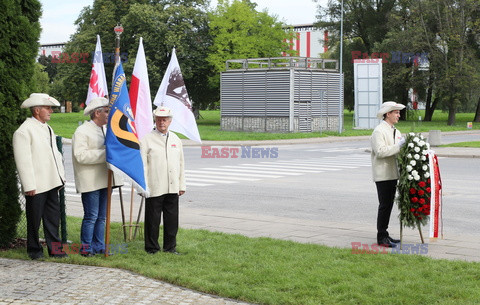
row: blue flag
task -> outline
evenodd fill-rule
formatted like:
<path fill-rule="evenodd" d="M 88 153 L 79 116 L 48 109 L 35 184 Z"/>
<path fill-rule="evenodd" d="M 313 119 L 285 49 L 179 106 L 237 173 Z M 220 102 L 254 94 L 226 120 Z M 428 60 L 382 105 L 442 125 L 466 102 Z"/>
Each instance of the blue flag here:
<path fill-rule="evenodd" d="M 126 83 L 126 79 L 121 62 L 116 70 L 110 97 L 109 108 L 110 110 L 108 120 L 106 138 L 106 160 L 111 170 L 117 173 L 123 174 L 129 177 L 133 182 L 139 193 L 146 193 L 146 185 L 143 164 L 140 152 L 140 147 L 135 128 L 135 124 Z"/>

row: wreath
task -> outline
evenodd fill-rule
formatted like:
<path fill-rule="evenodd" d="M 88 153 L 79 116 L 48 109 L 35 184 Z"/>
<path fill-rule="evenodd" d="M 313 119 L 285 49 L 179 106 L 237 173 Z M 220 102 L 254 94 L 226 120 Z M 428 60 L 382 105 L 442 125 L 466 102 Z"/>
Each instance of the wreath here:
<path fill-rule="evenodd" d="M 401 226 L 409 227 L 413 228 L 418 227 L 422 241 L 423 239 L 420 227 L 428 222 L 430 213 L 430 205 L 431 187 L 429 159 L 428 153 L 430 146 L 422 135 L 411 132 L 405 136 L 405 144 L 400 150 L 397 159 L 399 171 L 399 175 L 397 203 L 400 211 L 399 215 Z"/>

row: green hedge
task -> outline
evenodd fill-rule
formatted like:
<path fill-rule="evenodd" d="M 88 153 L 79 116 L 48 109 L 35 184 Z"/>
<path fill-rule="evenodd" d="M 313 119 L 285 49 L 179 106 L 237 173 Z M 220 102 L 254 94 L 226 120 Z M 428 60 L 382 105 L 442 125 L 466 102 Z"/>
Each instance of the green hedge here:
<path fill-rule="evenodd" d="M 38 41 L 40 33 L 39 19 L 41 15 L 41 6 L 39 0 L 1 0 L 0 5 L 0 60 L 0 171 L 0 247 L 7 246 L 15 237 L 17 224 L 20 218 L 21 212 L 17 182 L 16 169 L 14 161 L 12 143 L 12 135 L 24 119 L 26 112 L 22 112 L 19 107 L 22 101 L 30 94 L 35 82 L 33 78 L 35 58 L 38 52 Z"/>

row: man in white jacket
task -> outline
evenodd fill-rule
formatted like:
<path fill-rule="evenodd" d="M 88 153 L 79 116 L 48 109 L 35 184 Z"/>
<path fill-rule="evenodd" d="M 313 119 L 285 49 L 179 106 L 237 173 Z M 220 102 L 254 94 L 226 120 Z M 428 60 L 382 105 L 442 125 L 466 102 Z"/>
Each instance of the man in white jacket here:
<path fill-rule="evenodd" d="M 374 129 L 371 138 L 372 154 L 371 152 L 372 163 L 373 179 L 376 185 L 379 203 L 377 221 L 377 240 L 378 244 L 388 247 L 394 247 L 400 240 L 391 238 L 387 230 L 396 192 L 397 181 L 399 176 L 396 159 L 396 156 L 400 151 L 401 146 L 405 143 L 405 140 L 394 126 L 399 121 L 400 115 L 400 110 L 405 109 L 404 105 L 390 101 L 382 104 L 376 116 L 383 121 Z"/>
<path fill-rule="evenodd" d="M 91 100 L 84 110 L 84 115 L 89 115 L 91 120 L 85 122 L 77 128 L 72 138 L 72 156 L 74 171 L 76 189 L 81 195 L 84 212 L 81 229 L 81 242 L 82 244 L 81 255 L 87 257 L 93 256 L 97 253 L 104 253 L 105 249 L 104 237 L 106 214 L 107 193 L 108 179 L 108 172 L 106 160 L 105 137 L 104 125 L 107 123 L 109 110 L 108 105 L 108 100 L 102 97 L 98 97 Z M 114 177 L 114 184 L 121 185 L 121 181 L 118 177 Z"/>
<path fill-rule="evenodd" d="M 13 142 L 14 156 L 23 191 L 25 195 L 26 203 L 27 233 L 27 253 L 31 259 L 38 259 L 43 257 L 43 248 L 39 241 L 39 230 L 40 222 L 43 221 L 43 227 L 49 255 L 53 257 L 66 257 L 65 253 L 52 248 L 52 243 L 61 243 L 59 236 L 60 208 L 58 196 L 58 190 L 65 185 L 65 174 L 62 156 L 56 145 L 56 137 L 52 129 L 47 123 L 50 119 L 53 106 L 60 106 L 59 102 L 54 98 L 42 93 L 32 93 L 29 98 L 22 103 L 21 108 L 30 108 L 32 117 L 26 119 L 13 135 Z"/>
<path fill-rule="evenodd" d="M 163 238 L 163 251 L 172 253 L 179 254 L 176 249 L 176 237 L 178 230 L 179 209 L 178 207 L 179 197 L 185 193 L 186 188 L 184 170 L 184 159 L 182 143 L 176 134 L 167 130 L 170 124 L 173 116 L 172 111 L 166 107 L 157 107 L 154 112 L 156 129 L 143 137 L 140 141 L 140 149 L 144 165 L 145 175 L 149 192 L 149 196 L 146 200 L 145 211 L 145 251 L 152 254 L 157 252 L 161 249 L 158 242 L 159 234 L 159 228 L 163 212 L 164 231 Z"/>

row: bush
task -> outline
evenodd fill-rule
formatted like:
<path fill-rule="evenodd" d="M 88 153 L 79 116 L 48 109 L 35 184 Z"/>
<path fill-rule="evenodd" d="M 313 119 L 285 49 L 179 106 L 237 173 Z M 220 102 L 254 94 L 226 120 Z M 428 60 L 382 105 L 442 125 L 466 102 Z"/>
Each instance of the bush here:
<path fill-rule="evenodd" d="M 41 6 L 38 0 L 27 0 L 21 1 L 8 0 L 0 2 L 0 49 L 0 139 L 0 170 L 2 174 L 0 178 L 0 248 L 7 245 L 16 237 L 16 227 L 21 215 L 16 170 L 13 154 L 12 139 L 13 134 L 25 117 L 26 112 L 21 112 L 19 107 L 22 101 L 30 94 L 32 89 L 37 87 L 36 80 L 32 77 L 34 73 L 35 58 L 38 51 L 38 41 L 40 33 L 39 19 L 41 14 Z"/>

